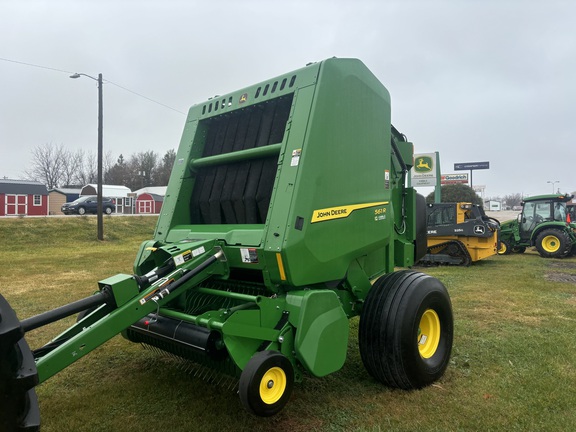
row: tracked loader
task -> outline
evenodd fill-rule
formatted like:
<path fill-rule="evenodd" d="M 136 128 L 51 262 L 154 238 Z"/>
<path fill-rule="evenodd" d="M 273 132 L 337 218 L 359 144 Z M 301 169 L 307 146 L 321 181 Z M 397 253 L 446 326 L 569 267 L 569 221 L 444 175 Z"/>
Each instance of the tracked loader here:
<path fill-rule="evenodd" d="M 427 220 L 428 250 L 418 263 L 422 265 L 435 265 L 442 264 L 467 266 L 477 261 L 497 254 L 499 247 L 499 237 L 500 225 L 498 220 L 487 216 L 480 206 L 470 203 L 459 202 L 461 203 L 435 203 L 427 205 Z"/>
<path fill-rule="evenodd" d="M 128 341 L 149 345 L 238 379 L 239 399 L 248 412 L 261 416 L 275 415 L 288 403 L 294 384 L 309 375 L 321 377 L 339 370 L 346 360 L 351 317 L 359 316 L 359 348 L 364 365 L 373 378 L 397 389 L 419 389 L 441 378 L 448 364 L 454 332 L 450 298 L 442 282 L 418 271 L 394 269 L 411 267 L 426 251 L 425 199 L 406 185 L 406 175 L 413 162 L 413 145 L 390 124 L 390 100 L 388 91 L 360 61 L 352 59 L 329 59 L 196 105 L 190 108 L 154 237 L 140 245 L 131 273 L 114 275 L 98 283 L 98 292 L 81 300 L 21 321 L 4 297 L 0 296 L 0 430 L 37 430 L 41 422 L 34 388 L 121 332 Z M 80 313 L 80 321 L 41 347 L 29 348 L 24 335 L 61 318 Z M 8 299 L 10 289 L 2 287 Z"/>

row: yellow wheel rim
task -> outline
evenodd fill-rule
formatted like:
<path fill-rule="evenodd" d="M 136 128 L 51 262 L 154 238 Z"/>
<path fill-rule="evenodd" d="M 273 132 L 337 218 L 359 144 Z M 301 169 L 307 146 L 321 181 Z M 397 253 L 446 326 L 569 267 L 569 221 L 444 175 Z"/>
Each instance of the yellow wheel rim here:
<path fill-rule="evenodd" d="M 441 329 L 439 317 L 435 311 L 431 309 L 427 309 L 423 314 L 420 321 L 417 342 L 420 355 L 424 358 L 429 358 L 434 355 L 438 347 L 440 340 Z"/>
<path fill-rule="evenodd" d="M 286 390 L 287 380 L 284 370 L 278 367 L 273 367 L 264 374 L 260 383 L 260 396 L 263 402 L 270 405 L 276 403 L 282 396 Z"/>
<path fill-rule="evenodd" d="M 497 250 L 498 254 L 504 255 L 506 253 L 507 249 L 506 244 L 502 242 L 500 244 L 500 247 L 498 251 Z"/>
<path fill-rule="evenodd" d="M 558 238 L 556 236 L 552 235 L 548 235 L 542 239 L 542 247 L 546 252 L 551 253 L 557 252 L 560 247 L 560 242 Z"/>

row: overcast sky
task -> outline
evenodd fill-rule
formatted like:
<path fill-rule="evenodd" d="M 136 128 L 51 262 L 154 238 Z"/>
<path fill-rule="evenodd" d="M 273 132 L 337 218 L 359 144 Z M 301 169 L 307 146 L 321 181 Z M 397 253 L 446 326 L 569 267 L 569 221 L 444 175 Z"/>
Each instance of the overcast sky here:
<path fill-rule="evenodd" d="M 70 72 L 104 76 L 104 149 L 115 158 L 153 149 L 162 157 L 168 149 L 177 149 L 188 108 L 213 96 L 224 94 L 332 56 L 360 58 L 392 93 L 392 123 L 414 143 L 416 153 L 439 152 L 443 174 L 454 174 L 454 163 L 490 161 L 490 169 L 473 171 L 473 185 L 485 185 L 486 198 L 516 193 L 527 195 L 551 193 L 553 188 L 570 193 L 576 190 L 576 2 L 572 0 L 408 0 L 302 1 L 248 0 L 163 1 L 81 0 L 0 0 L 0 165 L 0 178 L 23 178 L 35 147 L 48 143 L 97 153 L 97 83 L 89 78 L 69 79 Z M 14 63 L 21 62 L 57 69 L 53 70 Z M 433 188 L 421 188 L 423 194 L 431 193 Z M 154 103 L 125 89 L 170 107 Z"/>

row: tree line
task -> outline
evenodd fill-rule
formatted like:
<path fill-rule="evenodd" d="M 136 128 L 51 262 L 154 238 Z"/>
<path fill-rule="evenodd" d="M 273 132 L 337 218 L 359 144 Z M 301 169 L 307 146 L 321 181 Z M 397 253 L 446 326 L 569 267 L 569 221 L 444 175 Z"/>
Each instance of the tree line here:
<path fill-rule="evenodd" d="M 33 148 L 30 168 L 25 173 L 25 178 L 46 184 L 48 189 L 71 187 L 81 187 L 87 184 L 97 184 L 97 157 L 92 153 L 88 153 L 82 150 L 72 151 L 61 145 L 47 143 Z M 146 151 L 133 154 L 126 158 L 121 154 L 115 162 L 110 151 L 103 156 L 103 184 L 127 186 L 132 191 L 151 186 L 166 186 L 177 154 L 172 148 L 161 157 L 155 151 Z"/>

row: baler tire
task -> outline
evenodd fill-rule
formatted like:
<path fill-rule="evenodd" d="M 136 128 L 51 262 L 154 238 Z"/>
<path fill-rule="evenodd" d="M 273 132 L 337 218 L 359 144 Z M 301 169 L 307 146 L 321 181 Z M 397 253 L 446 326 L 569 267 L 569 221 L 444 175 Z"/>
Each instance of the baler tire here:
<path fill-rule="evenodd" d="M 497 252 L 498 255 L 507 255 L 511 253 L 512 249 L 509 241 L 507 240 L 502 240 L 501 238 L 500 243 L 500 247 Z"/>
<path fill-rule="evenodd" d="M 5 299 L 0 294 L 0 431 L 38 431 L 40 427 L 40 418 L 38 402 L 34 387 L 39 383 L 34 357 L 24 337 L 24 333 L 16 314 Z"/>
<path fill-rule="evenodd" d="M 276 351 L 263 351 L 255 354 L 248 362 L 241 374 L 239 385 L 239 395 L 243 406 L 250 413 L 263 417 L 268 417 L 276 414 L 281 411 L 290 399 L 294 383 L 294 371 L 291 362 L 282 354 Z"/>
<path fill-rule="evenodd" d="M 541 231 L 538 235 L 535 244 L 537 250 L 542 257 L 547 258 L 561 258 L 565 257 L 570 253 L 572 246 L 570 237 L 566 232 L 558 229 L 551 228 Z"/>
<path fill-rule="evenodd" d="M 419 272 L 406 270 L 384 275 L 376 281 L 366 298 L 360 318 L 359 333 L 359 342 L 361 358 L 368 372 L 377 380 L 388 386 L 407 390 L 421 388 L 438 380 L 444 373 L 448 365 L 453 341 L 453 318 L 451 304 L 447 290 L 439 280 Z"/>

